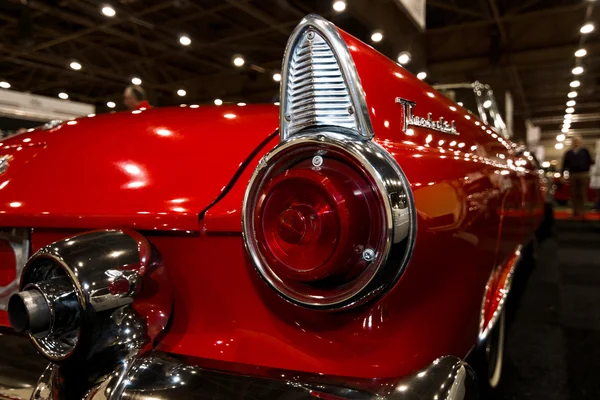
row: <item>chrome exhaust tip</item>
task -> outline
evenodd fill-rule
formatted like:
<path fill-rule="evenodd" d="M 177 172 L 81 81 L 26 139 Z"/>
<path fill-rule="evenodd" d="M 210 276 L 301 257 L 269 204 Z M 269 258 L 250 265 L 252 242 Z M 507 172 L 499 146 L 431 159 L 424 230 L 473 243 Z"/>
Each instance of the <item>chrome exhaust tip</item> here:
<path fill-rule="evenodd" d="M 52 313 L 43 294 L 41 294 L 36 288 L 13 294 L 10 298 L 8 305 L 8 314 L 10 323 L 15 331 L 19 333 L 28 332 L 35 334 L 50 330 L 52 319 Z"/>

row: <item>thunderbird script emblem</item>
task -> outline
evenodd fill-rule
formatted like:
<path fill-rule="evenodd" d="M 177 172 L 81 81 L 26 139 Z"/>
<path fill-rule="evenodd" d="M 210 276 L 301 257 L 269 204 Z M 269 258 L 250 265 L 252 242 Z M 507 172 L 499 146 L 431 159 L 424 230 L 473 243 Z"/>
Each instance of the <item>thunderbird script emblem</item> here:
<path fill-rule="evenodd" d="M 395 102 L 401 104 L 403 113 L 404 125 L 404 132 L 411 126 L 416 126 L 425 128 L 448 134 L 459 135 L 459 133 L 456 129 L 456 125 L 455 121 L 448 122 L 441 117 L 437 120 L 433 120 L 432 113 L 428 113 L 426 118 L 413 115 L 413 108 L 417 103 L 398 97 Z"/>

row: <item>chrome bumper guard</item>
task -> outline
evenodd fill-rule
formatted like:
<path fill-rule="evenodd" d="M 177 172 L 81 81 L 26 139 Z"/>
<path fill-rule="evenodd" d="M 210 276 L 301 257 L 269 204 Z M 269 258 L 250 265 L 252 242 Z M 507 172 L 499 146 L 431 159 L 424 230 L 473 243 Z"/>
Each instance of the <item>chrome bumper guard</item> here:
<path fill-rule="evenodd" d="M 101 382 L 86 394 L 88 400 L 127 399 L 135 400 L 190 399 L 194 398 L 218 400 L 241 399 L 313 400 L 318 399 L 343 400 L 478 400 L 478 388 L 475 375 L 469 366 L 458 358 L 449 356 L 438 359 L 421 371 L 399 380 L 384 380 L 369 384 L 336 378 L 336 383 L 325 383 L 322 377 L 303 375 L 294 376 L 294 372 L 263 369 L 268 374 L 261 376 L 251 376 L 211 370 L 196 366 L 168 354 L 156 352 L 150 352 L 132 361 L 119 385 L 110 392 L 105 391 Z M 71 399 L 68 388 L 61 387 L 55 378 L 54 364 L 47 365 L 47 361 L 35 352 L 34 348 L 26 337 L 10 333 L 6 330 L 0 333 L 0 399 L 20 400 L 32 398 L 54 400 Z"/>

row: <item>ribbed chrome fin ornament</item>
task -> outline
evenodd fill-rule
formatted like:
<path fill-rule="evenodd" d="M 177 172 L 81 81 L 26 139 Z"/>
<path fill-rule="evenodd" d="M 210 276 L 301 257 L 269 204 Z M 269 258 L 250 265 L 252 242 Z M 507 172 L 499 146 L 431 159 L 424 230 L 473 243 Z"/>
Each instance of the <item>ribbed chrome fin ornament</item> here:
<path fill-rule="evenodd" d="M 287 45 L 282 68 L 280 121 L 280 139 L 284 140 L 307 127 L 322 126 L 336 126 L 354 130 L 361 138 L 370 139 L 374 136 L 361 83 L 352 58 L 346 44 L 335 26 L 318 15 L 311 14 L 303 19 L 292 34 Z"/>

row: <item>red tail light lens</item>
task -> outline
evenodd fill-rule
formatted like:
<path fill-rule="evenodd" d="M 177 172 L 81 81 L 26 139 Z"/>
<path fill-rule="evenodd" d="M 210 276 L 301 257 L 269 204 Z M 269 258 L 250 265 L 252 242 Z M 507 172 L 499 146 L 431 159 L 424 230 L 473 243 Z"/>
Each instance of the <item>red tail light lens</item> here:
<path fill-rule="evenodd" d="M 322 288 L 324 280 L 335 286 L 353 279 L 363 270 L 367 263 L 362 256 L 364 249 L 378 249 L 382 238 L 381 205 L 377 195 L 366 178 L 345 160 L 327 157 L 321 167 L 314 167 L 310 159 L 304 159 L 271 179 L 261 188 L 258 202 L 254 215 L 258 244 L 268 263 L 279 276 L 307 284 L 311 282 L 319 282 Z"/>
<path fill-rule="evenodd" d="M 389 274 L 393 270 L 381 268 L 388 260 L 395 241 L 393 232 L 400 222 L 392 208 L 393 196 L 397 207 L 407 207 L 408 203 L 399 200 L 406 186 L 402 186 L 403 177 L 383 182 L 380 174 L 393 167 L 382 149 L 372 143 L 339 143 L 335 140 L 295 139 L 281 145 L 268 155 L 254 175 L 247 190 L 244 207 L 244 233 L 248 250 L 258 271 L 269 284 L 288 300 L 310 307 L 323 308 L 340 308 L 355 304 L 360 299 L 381 291 L 381 279 L 384 274 L 388 280 L 399 276 L 399 268 L 394 268 L 395 274 Z M 397 184 L 401 186 L 390 198 L 387 184 Z M 375 164 L 382 163 L 382 172 L 368 160 L 372 158 Z"/>

